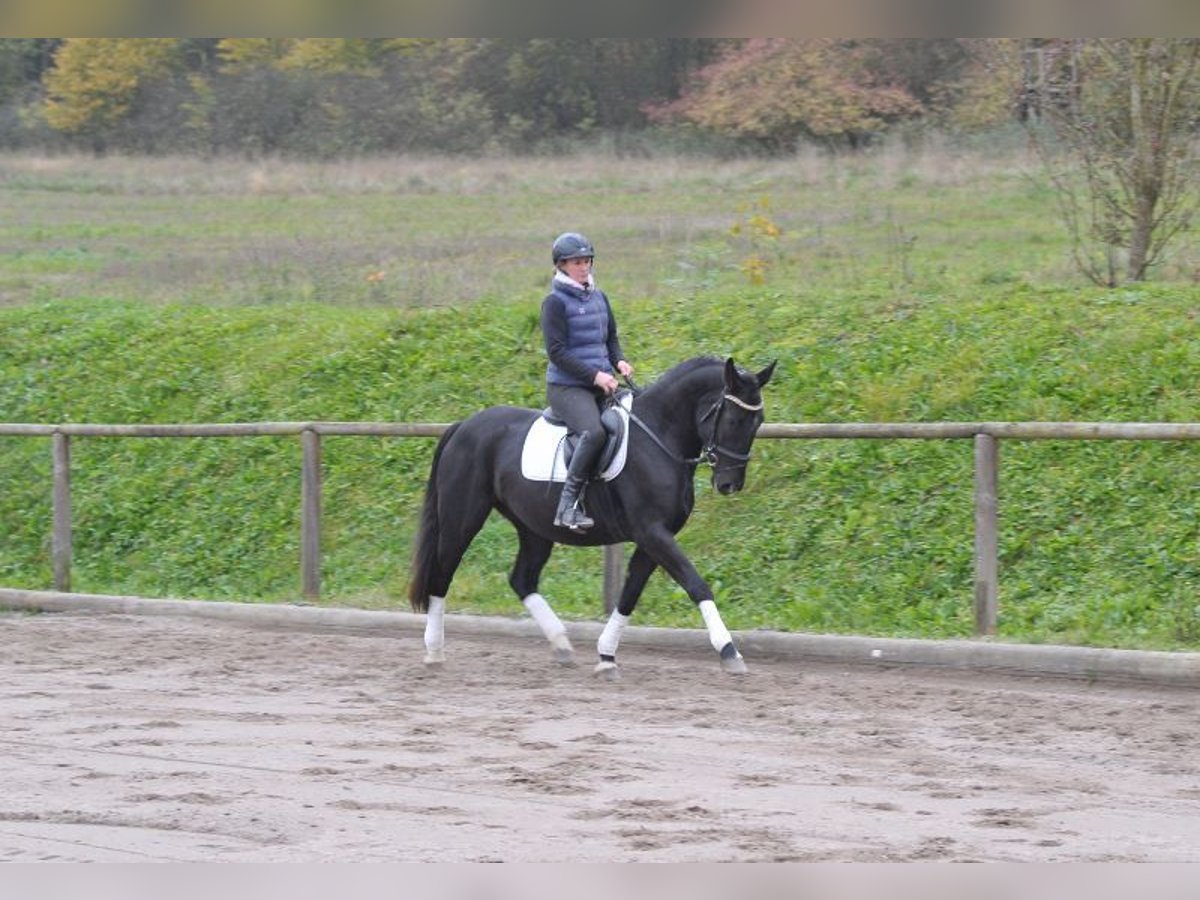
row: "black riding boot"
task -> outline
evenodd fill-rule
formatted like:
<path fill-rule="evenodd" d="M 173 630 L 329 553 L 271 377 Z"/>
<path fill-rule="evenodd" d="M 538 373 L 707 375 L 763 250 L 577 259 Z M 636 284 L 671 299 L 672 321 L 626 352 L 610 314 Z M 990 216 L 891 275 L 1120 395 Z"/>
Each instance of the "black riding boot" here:
<path fill-rule="evenodd" d="M 553 525 L 565 527 L 578 532 L 584 531 L 594 526 L 594 520 L 587 515 L 582 507 L 583 495 L 597 457 L 603 448 L 603 442 L 589 439 L 588 434 L 582 434 L 572 457 L 555 517 Z"/>

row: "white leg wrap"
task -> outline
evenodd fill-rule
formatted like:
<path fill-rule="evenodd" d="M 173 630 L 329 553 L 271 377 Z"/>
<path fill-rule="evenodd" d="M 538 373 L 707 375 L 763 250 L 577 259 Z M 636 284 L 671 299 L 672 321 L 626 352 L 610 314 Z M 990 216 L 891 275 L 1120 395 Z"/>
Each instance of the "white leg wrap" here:
<path fill-rule="evenodd" d="M 699 609 L 706 625 L 712 646 L 719 652 L 732 641 L 732 636 L 725 626 L 714 601 L 706 600 L 699 603 Z"/>
<path fill-rule="evenodd" d="M 532 593 L 523 599 L 523 603 L 531 616 L 539 626 L 546 638 L 553 643 L 557 638 L 565 633 L 566 629 L 563 623 L 551 608 L 545 598 L 539 593 Z"/>
<path fill-rule="evenodd" d="M 622 633 L 630 621 L 630 617 L 621 614 L 614 609 L 597 642 L 598 653 L 602 656 L 616 656 Z"/>
<path fill-rule="evenodd" d="M 444 625 L 445 597 L 430 596 L 424 635 L 425 648 L 431 652 L 444 650 Z"/>

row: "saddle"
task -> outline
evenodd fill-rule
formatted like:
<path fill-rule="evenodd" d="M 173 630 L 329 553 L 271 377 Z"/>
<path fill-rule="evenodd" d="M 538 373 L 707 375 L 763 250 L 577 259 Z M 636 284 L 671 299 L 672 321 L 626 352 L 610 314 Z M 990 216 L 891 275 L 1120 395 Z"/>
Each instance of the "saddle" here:
<path fill-rule="evenodd" d="M 550 408 L 546 408 L 530 427 L 523 446 L 521 463 L 522 475 L 529 480 L 561 482 L 565 480 L 570 461 L 578 441 L 578 436 L 567 432 L 566 424 L 554 415 Z M 600 419 L 608 437 L 591 477 L 609 481 L 619 475 L 625 464 L 628 435 L 629 412 L 633 397 L 632 391 L 619 391 L 612 404 L 602 411 Z"/>

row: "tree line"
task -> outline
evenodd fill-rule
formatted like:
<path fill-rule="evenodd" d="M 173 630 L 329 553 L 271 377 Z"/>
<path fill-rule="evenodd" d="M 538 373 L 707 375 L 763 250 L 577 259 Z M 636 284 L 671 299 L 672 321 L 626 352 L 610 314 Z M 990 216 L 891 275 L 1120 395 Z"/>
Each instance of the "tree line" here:
<path fill-rule="evenodd" d="M 598 140 L 649 134 L 679 144 L 742 152 L 789 152 L 804 140 L 851 148 L 868 143 L 897 124 L 911 120 L 974 126 L 1012 118 L 1021 77 L 1017 42 L 961 39 L 496 39 L 222 38 L 196 39 L 74 38 L 0 40 L 0 145 L 10 148 L 61 147 L 99 152 L 281 154 L 323 158 L 386 152 L 536 152 Z"/>

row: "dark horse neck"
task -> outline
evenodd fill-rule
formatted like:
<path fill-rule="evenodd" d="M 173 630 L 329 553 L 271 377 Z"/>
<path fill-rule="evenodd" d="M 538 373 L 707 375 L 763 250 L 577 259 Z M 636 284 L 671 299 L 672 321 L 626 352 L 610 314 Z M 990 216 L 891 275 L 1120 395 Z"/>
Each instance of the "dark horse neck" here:
<path fill-rule="evenodd" d="M 638 395 L 633 409 L 673 453 L 681 458 L 691 460 L 699 454 L 704 442 L 700 428 L 700 416 L 719 399 L 724 386 L 722 361 L 712 357 L 696 357 L 674 367 Z"/>

